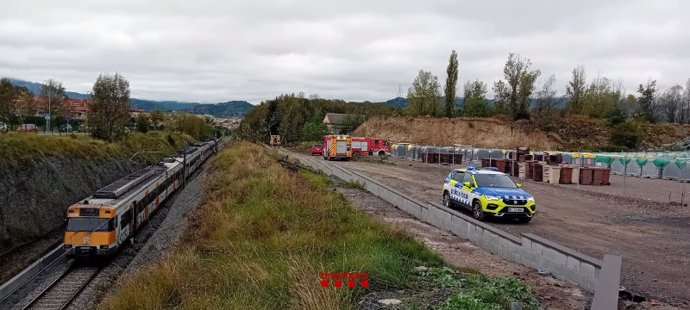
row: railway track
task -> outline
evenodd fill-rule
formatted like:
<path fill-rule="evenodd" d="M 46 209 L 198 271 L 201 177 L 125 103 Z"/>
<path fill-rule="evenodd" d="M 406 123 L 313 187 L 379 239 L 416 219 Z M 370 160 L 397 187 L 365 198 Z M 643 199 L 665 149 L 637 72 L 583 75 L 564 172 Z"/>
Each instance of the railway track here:
<path fill-rule="evenodd" d="M 80 266 L 73 263 L 66 271 L 26 305 L 21 309 L 42 309 L 59 310 L 66 309 L 72 302 L 98 274 L 102 268 L 101 266 Z"/>

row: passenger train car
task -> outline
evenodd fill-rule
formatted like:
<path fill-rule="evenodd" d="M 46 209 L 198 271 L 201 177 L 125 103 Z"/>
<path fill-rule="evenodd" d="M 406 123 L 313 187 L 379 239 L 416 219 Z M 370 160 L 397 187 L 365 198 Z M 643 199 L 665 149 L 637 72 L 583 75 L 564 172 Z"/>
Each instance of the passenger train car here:
<path fill-rule="evenodd" d="M 64 246 L 67 257 L 92 256 L 108 255 L 117 252 L 124 242 L 133 237 L 142 225 L 147 222 L 164 201 L 183 185 L 188 176 L 192 174 L 211 155 L 217 151 L 217 144 L 215 141 L 190 146 L 173 157 L 165 159 L 158 164 L 137 171 L 99 190 L 91 196 L 76 204 L 69 207 L 67 211 L 66 229 L 64 235 Z"/>

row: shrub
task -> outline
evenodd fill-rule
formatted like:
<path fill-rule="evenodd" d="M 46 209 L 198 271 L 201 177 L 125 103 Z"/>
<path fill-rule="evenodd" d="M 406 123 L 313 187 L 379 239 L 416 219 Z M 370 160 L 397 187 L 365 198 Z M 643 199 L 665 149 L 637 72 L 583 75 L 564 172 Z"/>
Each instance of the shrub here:
<path fill-rule="evenodd" d="M 638 123 L 634 121 L 629 121 L 613 126 L 610 132 L 610 144 L 612 145 L 623 146 L 629 149 L 636 149 L 642 140 L 643 136 L 642 129 Z"/>

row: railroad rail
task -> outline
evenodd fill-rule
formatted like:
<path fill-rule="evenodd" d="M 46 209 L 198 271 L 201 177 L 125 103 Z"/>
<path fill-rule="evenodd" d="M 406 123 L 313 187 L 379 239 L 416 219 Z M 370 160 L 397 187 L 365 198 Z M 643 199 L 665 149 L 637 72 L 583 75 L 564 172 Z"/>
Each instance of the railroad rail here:
<path fill-rule="evenodd" d="M 99 273 L 102 268 L 101 266 L 80 266 L 73 263 L 66 271 L 44 289 L 22 309 L 26 310 L 29 309 L 57 309 L 61 310 L 67 308 L 86 287 Z"/>

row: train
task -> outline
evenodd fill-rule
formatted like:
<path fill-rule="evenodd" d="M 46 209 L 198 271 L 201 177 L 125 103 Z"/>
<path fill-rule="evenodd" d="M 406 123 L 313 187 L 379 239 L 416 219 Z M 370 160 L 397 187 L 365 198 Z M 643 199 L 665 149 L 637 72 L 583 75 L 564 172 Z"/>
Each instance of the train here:
<path fill-rule="evenodd" d="M 163 202 L 184 185 L 188 177 L 198 169 L 203 163 L 207 159 L 218 150 L 218 141 L 212 141 L 190 145 L 172 157 L 165 158 L 160 162 L 137 171 L 100 189 L 92 195 L 71 206 L 67 209 L 63 246 L 67 257 L 74 258 L 100 256 L 109 256 L 116 253 L 128 240 L 132 240 L 137 232 L 161 206 Z"/>

